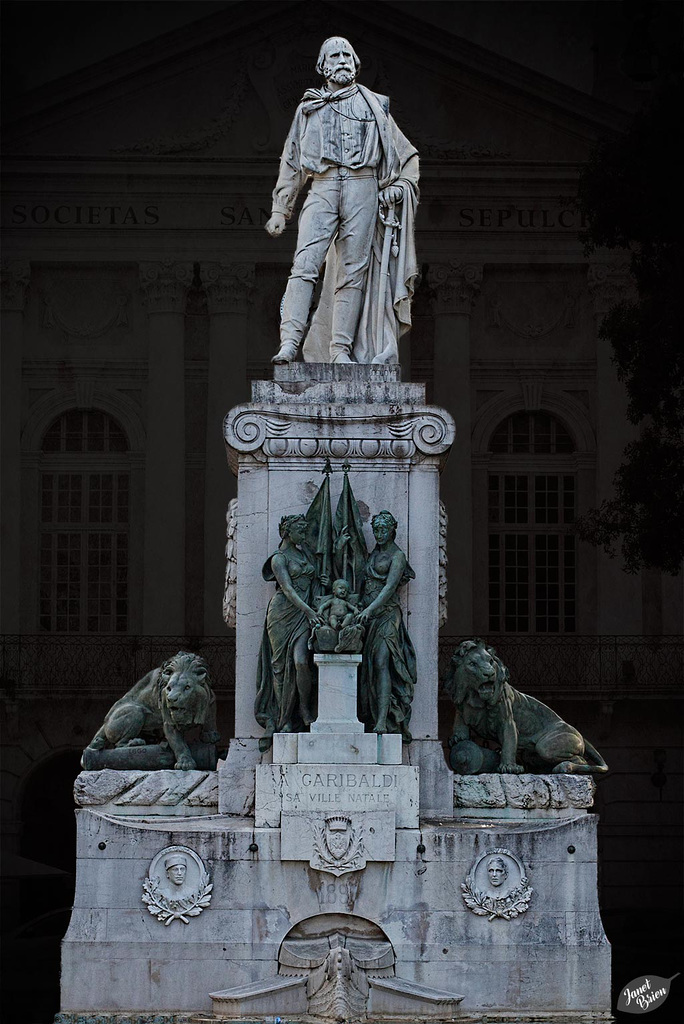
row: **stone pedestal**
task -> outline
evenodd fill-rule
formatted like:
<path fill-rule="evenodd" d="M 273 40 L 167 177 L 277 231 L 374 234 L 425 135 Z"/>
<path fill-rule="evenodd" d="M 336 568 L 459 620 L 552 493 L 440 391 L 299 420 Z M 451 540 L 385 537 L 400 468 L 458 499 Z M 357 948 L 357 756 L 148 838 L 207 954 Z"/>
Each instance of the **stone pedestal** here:
<path fill-rule="evenodd" d="M 425 406 L 422 386 L 399 383 L 397 367 L 296 365 L 276 368 L 275 381 L 253 384 L 253 403 L 233 409 L 224 424 L 229 458 L 238 475 L 236 737 L 218 771 L 92 771 L 77 778 L 78 865 L 74 912 L 63 944 L 61 1024 L 114 1024 L 122 1012 L 154 1013 L 155 1024 L 196 1024 L 287 1015 L 289 1020 L 456 1021 L 460 1013 L 529 1019 L 558 1014 L 566 1020 L 609 1016 L 610 953 L 599 915 L 596 879 L 596 818 L 587 812 L 594 796 L 592 780 L 570 776 L 453 776 L 437 736 L 438 568 L 438 476 L 454 436 L 449 414 Z M 414 741 L 403 746 L 401 736 L 366 733 L 357 715 L 357 674 L 362 655 L 318 654 L 318 717 L 307 733 L 274 733 L 272 749 L 260 753 L 254 707 L 258 655 L 272 585 L 261 580 L 261 565 L 277 548 L 280 517 L 305 512 L 317 490 L 326 458 L 330 463 L 333 508 L 347 471 L 371 546 L 370 516 L 387 507 L 399 522 L 397 539 L 416 575 L 401 592 L 403 618 L 416 650 L 418 676 L 411 725 Z"/>
<path fill-rule="evenodd" d="M 279 544 L 278 523 L 284 514 L 305 513 L 319 485 L 326 457 L 332 462 L 331 495 L 334 509 L 342 486 L 342 464 L 350 465 L 349 479 L 360 507 L 368 550 L 375 546 L 370 527 L 370 516 L 388 508 L 398 521 L 397 541 L 415 572 L 415 579 L 401 589 L 402 612 L 416 651 L 421 697 L 414 705 L 410 729 L 416 739 L 437 738 L 438 638 L 438 567 L 439 475 L 454 439 L 453 420 L 444 410 L 426 405 L 424 385 L 400 383 L 398 366 L 299 364 L 275 367 L 274 380 L 253 382 L 251 403 L 233 408 L 226 418 L 224 430 L 229 462 L 238 477 L 237 655 L 236 736 L 245 739 L 263 734 L 254 719 L 257 661 L 265 614 L 273 586 L 261 580 L 260 567 Z"/>
<path fill-rule="evenodd" d="M 369 520 L 377 512 L 388 508 L 398 520 L 397 540 L 416 574 L 400 591 L 403 615 L 416 652 L 419 698 L 414 701 L 410 728 L 415 742 L 404 756 L 414 767 L 425 768 L 424 806 L 435 814 L 451 814 L 451 793 L 442 748 L 437 736 L 439 567 L 438 563 L 439 475 L 454 439 L 453 420 L 444 410 L 426 405 L 424 385 L 401 383 L 399 366 L 296 364 L 275 367 L 273 381 L 254 381 L 251 403 L 232 409 L 225 421 L 224 431 L 229 463 L 238 477 L 237 554 L 236 677 L 240 682 L 236 695 L 235 739 L 220 770 L 234 781 L 248 768 L 267 763 L 401 763 L 395 738 L 387 737 L 377 753 L 372 751 L 373 738 L 361 735 L 356 745 L 341 739 L 314 739 L 318 734 L 330 732 L 321 717 L 301 744 L 289 738 L 275 741 L 273 755 L 260 756 L 253 741 L 263 734 L 254 717 L 257 659 L 272 585 L 261 580 L 260 566 L 279 544 L 278 525 L 283 514 L 305 513 L 318 487 L 326 457 L 332 464 L 331 496 L 334 509 L 342 486 L 342 465 L 349 465 L 349 479 L 360 508 L 368 549 L 375 547 Z M 220 785 L 222 812 L 239 813 L 245 805 L 244 783 Z M 331 714 L 319 700 L 324 715 Z"/>
<path fill-rule="evenodd" d="M 560 1014 L 564 1020 L 609 1019 L 610 950 L 601 922 L 597 900 L 596 817 L 585 809 L 593 790 L 589 780 L 566 776 L 450 777 L 456 803 L 449 819 L 402 821 L 403 806 L 370 812 L 366 864 L 339 875 L 301 859 L 317 838 L 309 823 L 283 840 L 281 826 L 261 827 L 253 818 L 215 814 L 215 773 L 84 773 L 77 782 L 78 867 L 74 911 L 63 945 L 61 1023 L 114 1024 L 117 1013 L 153 1010 L 158 1024 L 190 1024 L 194 1015 L 257 1019 L 287 1010 L 288 1019 L 297 1022 L 304 1016 L 305 987 L 317 964 L 346 964 L 354 985 L 349 998 L 364 998 L 367 1019 L 453 1020 L 459 1012 L 474 1016 L 515 1015 L 516 1021 Z M 211 888 L 195 916 L 164 923 L 149 875 L 162 875 L 168 851 L 186 850 L 192 902 L 201 903 L 203 888 L 195 858 L 204 866 Z M 144 801 L 150 775 L 159 791 L 154 811 Z M 139 816 L 132 815 L 125 795 L 139 789 Z M 322 942 L 324 950 L 347 950 L 330 960 L 315 952 Z M 195 792 L 206 802 L 202 816 L 193 801 Z M 308 943 L 309 960 L 297 954 L 301 942 Z M 493 820 L 493 804 L 509 816 Z M 345 766 L 358 781 L 364 769 Z M 387 834 L 395 835 L 393 850 L 386 847 Z M 169 784 L 181 777 L 183 793 Z"/>
<path fill-rule="evenodd" d="M 362 655 L 314 654 L 314 663 L 318 669 L 319 698 L 318 703 L 319 708 L 317 720 L 310 727 L 311 733 L 363 733 L 363 726 L 357 718 L 357 670 L 362 660 Z"/>

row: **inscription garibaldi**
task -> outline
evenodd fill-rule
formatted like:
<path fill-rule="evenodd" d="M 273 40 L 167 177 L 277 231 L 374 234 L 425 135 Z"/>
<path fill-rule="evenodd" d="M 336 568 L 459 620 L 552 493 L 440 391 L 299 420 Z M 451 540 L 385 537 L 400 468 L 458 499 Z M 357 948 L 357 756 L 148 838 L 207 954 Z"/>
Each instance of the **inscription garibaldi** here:
<path fill-rule="evenodd" d="M 326 80 L 322 89 L 308 89 L 298 107 L 283 150 L 267 231 L 275 238 L 282 233 L 293 212 L 297 196 L 309 178 L 312 182 L 299 218 L 297 246 L 283 301 L 280 332 L 280 348 L 272 361 L 283 364 L 295 360 L 306 336 L 303 353 L 306 361 L 342 363 L 393 363 L 398 361 L 398 339 L 410 326 L 410 305 L 418 270 L 414 242 L 414 222 L 418 196 L 419 161 L 417 152 L 389 115 L 389 99 L 355 82 L 361 62 L 348 40 L 331 36 L 321 47 L 316 69 Z M 324 263 L 325 272 L 319 306 L 308 324 L 315 286 Z"/>

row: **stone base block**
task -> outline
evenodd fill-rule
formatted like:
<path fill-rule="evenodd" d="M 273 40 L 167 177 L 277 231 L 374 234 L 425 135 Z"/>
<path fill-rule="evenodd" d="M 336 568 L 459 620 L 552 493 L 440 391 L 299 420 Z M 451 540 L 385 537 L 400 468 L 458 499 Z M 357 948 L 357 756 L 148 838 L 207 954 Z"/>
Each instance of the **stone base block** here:
<path fill-rule="evenodd" d="M 404 745 L 400 734 L 382 734 L 377 736 L 378 746 L 377 760 L 379 764 L 394 765 L 402 765 Z"/>
<path fill-rule="evenodd" d="M 407 748 L 408 763 L 419 768 L 420 774 L 420 791 L 421 813 L 422 817 L 450 817 L 453 813 L 453 774 L 447 765 L 442 744 L 438 739 L 415 739 Z"/>
<path fill-rule="evenodd" d="M 298 744 L 298 763 L 303 764 L 340 764 L 373 765 L 378 763 L 378 750 L 377 735 L 372 733 L 340 734 L 329 732 L 320 733 L 300 733 Z"/>
<path fill-rule="evenodd" d="M 361 654 L 314 654 L 314 662 L 318 669 L 318 717 L 311 727 L 311 733 L 364 733 L 364 727 L 357 717 L 357 671 L 362 659 Z"/>
<path fill-rule="evenodd" d="M 451 993 L 434 991 L 427 987 L 396 978 L 376 978 L 370 981 L 369 988 L 368 1014 L 371 1018 L 394 1017 L 404 1018 L 409 1021 L 437 1019 L 441 1021 L 452 1019 L 459 1014 L 459 1005 L 465 997 Z"/>
<path fill-rule="evenodd" d="M 162 770 L 157 771 L 104 769 L 99 771 L 85 771 L 80 773 L 74 784 L 74 796 L 76 805 L 80 807 L 90 807 L 119 816 L 126 815 L 142 815 L 153 816 L 164 815 L 195 816 L 203 814 L 216 814 L 218 810 L 218 776 L 216 771 L 198 771 Z"/>
<path fill-rule="evenodd" d="M 405 765 L 339 764 L 304 764 L 258 765 L 256 771 L 255 827 L 280 828 L 282 811 L 365 811 L 378 810 L 395 811 L 397 828 L 414 828 L 418 826 L 419 788 L 419 773 L 417 768 Z"/>
<path fill-rule="evenodd" d="M 463 997 L 462 1013 L 512 1021 L 602 1018 L 610 1009 L 610 950 L 601 922 L 597 899 L 596 816 L 581 809 L 574 818 L 479 821 L 454 819 L 396 830 L 394 861 L 368 862 L 363 869 L 336 877 L 300 861 L 281 860 L 281 830 L 255 827 L 254 820 L 223 816 L 118 818 L 81 807 L 77 813 L 77 872 L 74 910 L 62 947 L 62 1021 L 114 1021 L 117 1015 L 149 1014 L 165 1024 L 212 1013 L 211 993 L 222 993 L 228 988 L 278 984 L 280 951 L 295 931 L 304 942 L 311 931 L 341 945 L 340 934 L 358 963 L 365 958 L 353 945 L 361 924 L 391 950 L 394 966 L 394 997 L 399 983 L 427 988 L 435 999 Z M 170 848 L 185 848 L 189 878 L 195 856 L 201 859 L 212 886 L 211 898 L 198 915 L 166 924 L 147 909 L 145 885 Z M 403 1017 L 413 1023 L 438 1016 L 416 1000 Z M 369 1001 L 379 1020 L 396 1019 L 382 1001 L 377 987 Z M 282 1014 L 282 1003 L 275 1001 L 252 1020 Z"/>
<path fill-rule="evenodd" d="M 273 733 L 272 758 L 273 764 L 293 764 L 297 763 L 298 757 L 298 733 Z"/>
<path fill-rule="evenodd" d="M 443 1022 L 455 1019 L 459 1014 L 459 1004 L 465 997 L 446 992 L 436 992 L 426 987 L 398 978 L 370 978 L 367 983 L 367 1002 L 360 1015 L 354 1015 L 354 1020 L 404 1020 L 410 1022 L 436 1021 Z M 243 986 L 211 994 L 214 1014 L 236 1019 L 254 1018 L 272 1014 L 274 1007 L 278 1007 L 278 1015 L 287 1014 L 307 1015 L 308 1006 L 307 989 L 308 977 L 280 977 L 273 981 Z M 330 1005 L 331 1016 L 324 1019 L 332 1021 L 339 1018 Z M 353 995 L 357 995 L 350 983 Z"/>
<path fill-rule="evenodd" d="M 453 775 L 454 813 L 458 818 L 518 819 L 523 818 L 563 818 L 572 817 L 592 807 L 596 785 L 590 776 L 559 773 L 546 775 L 526 774 Z"/>
<path fill-rule="evenodd" d="M 268 982 L 258 982 L 210 994 L 214 1014 L 221 1014 L 230 1018 L 241 1019 L 252 1017 L 261 1017 L 273 1014 L 276 1006 L 279 1014 L 306 1014 L 307 1006 L 306 986 L 307 978 L 279 977 Z"/>
<path fill-rule="evenodd" d="M 309 733 L 276 733 L 273 737 L 273 764 L 281 764 L 342 762 L 370 764 L 402 765 L 403 749 L 402 740 L 400 734 L 365 734 L 361 731 L 353 734 L 347 732 L 342 734 L 326 733 L 315 734 Z M 449 776 L 447 781 L 450 788 L 451 781 Z M 314 755 L 320 752 L 320 758 Z"/>
<path fill-rule="evenodd" d="M 254 814 L 255 788 L 255 767 L 270 760 L 270 755 L 259 750 L 259 741 L 255 738 L 233 738 L 230 742 L 226 759 L 218 762 L 218 772 L 219 814 L 242 815 Z"/>

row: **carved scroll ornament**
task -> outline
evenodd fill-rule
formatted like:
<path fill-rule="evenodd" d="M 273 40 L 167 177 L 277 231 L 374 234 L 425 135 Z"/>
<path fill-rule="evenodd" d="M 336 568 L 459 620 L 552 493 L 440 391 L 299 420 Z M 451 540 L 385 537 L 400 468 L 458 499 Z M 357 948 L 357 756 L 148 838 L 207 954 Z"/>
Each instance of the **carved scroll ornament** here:
<path fill-rule="evenodd" d="M 406 414 L 374 413 L 373 423 L 387 431 L 385 437 L 351 436 L 331 436 L 337 427 L 351 431 L 358 425 L 361 436 L 361 425 L 367 422 L 367 410 L 346 410 L 344 419 L 331 419 L 328 424 L 314 422 L 306 411 L 260 411 L 244 406 L 233 409 L 224 424 L 224 435 L 229 448 L 240 453 L 249 453 L 259 457 L 275 456 L 347 458 L 351 457 L 375 459 L 380 458 L 402 459 L 443 455 L 454 441 L 454 429 L 450 418 L 442 417 L 436 409 L 425 413 Z M 325 437 L 326 425 L 331 434 Z"/>

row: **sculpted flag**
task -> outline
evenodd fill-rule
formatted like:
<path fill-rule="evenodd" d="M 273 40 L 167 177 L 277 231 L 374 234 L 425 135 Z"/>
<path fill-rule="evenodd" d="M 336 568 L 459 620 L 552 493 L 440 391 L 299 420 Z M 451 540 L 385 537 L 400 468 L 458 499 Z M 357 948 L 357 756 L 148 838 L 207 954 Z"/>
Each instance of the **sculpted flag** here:
<path fill-rule="evenodd" d="M 312 555 L 316 554 L 315 562 L 317 569 L 317 580 L 322 575 L 331 577 L 333 566 L 333 529 L 329 482 L 330 464 L 326 462 L 324 481 L 306 513 L 308 528 L 306 544 Z M 321 592 L 326 588 L 320 588 Z"/>
<path fill-rule="evenodd" d="M 343 547 L 343 553 L 338 559 L 335 569 L 337 577 L 346 580 L 352 593 L 358 593 L 361 585 L 368 553 L 364 537 L 359 509 L 348 478 L 348 470 L 345 468 L 343 486 L 336 510 L 334 522 L 335 538 L 339 537 L 345 529 L 351 541 Z"/>

